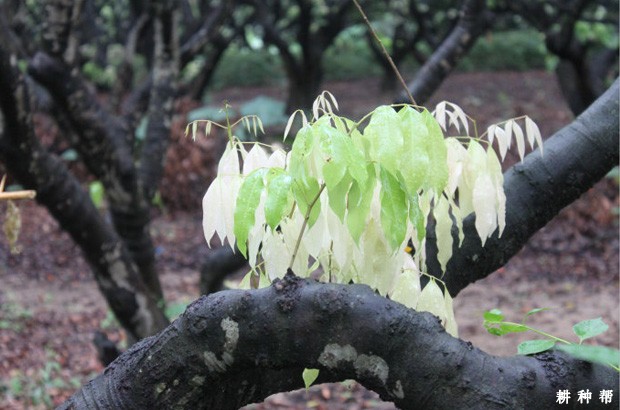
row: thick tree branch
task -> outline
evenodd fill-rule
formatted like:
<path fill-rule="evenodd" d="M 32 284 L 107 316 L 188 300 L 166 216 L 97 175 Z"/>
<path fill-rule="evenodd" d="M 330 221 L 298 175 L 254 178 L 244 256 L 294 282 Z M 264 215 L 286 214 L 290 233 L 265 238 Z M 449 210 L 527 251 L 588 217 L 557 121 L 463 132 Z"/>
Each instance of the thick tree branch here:
<path fill-rule="evenodd" d="M 58 158 L 45 151 L 34 134 L 28 90 L 23 76 L 19 74 L 15 66 L 10 64 L 11 59 L 0 47 L 0 106 L 3 118 L 0 133 L 0 158 L 10 172 L 25 188 L 37 191 L 37 201 L 47 208 L 64 230 L 68 232 L 83 251 L 92 268 L 101 291 L 118 319 L 133 338 L 138 339 L 154 333 L 167 324 L 167 319 L 158 308 L 140 278 L 130 256 L 119 237 L 105 222 L 77 181 Z"/>
<path fill-rule="evenodd" d="M 151 238 L 147 227 L 150 221 L 150 203 L 144 194 L 134 162 L 130 145 L 131 137 L 126 123 L 113 116 L 98 102 L 97 98 L 89 89 L 77 70 L 72 69 L 62 62 L 43 53 L 37 53 L 29 66 L 29 71 L 34 78 L 48 89 L 54 98 L 58 107 L 66 113 L 72 127 L 76 132 L 79 140 L 75 146 L 88 169 L 103 183 L 109 203 L 111 216 L 118 234 L 124 239 L 129 250 L 135 258 L 138 268 L 154 298 L 159 300 L 164 298 L 154 269 L 154 256 Z"/>
<path fill-rule="evenodd" d="M 488 28 L 490 21 L 486 15 L 486 0 L 466 0 L 461 9 L 459 21 L 448 36 L 420 69 L 413 81 L 409 85 L 409 90 L 418 104 L 424 104 L 454 68 L 458 62 L 474 44 L 478 37 Z M 410 102 L 405 94 L 398 96 L 398 102 Z"/>
<path fill-rule="evenodd" d="M 544 143 L 544 156 L 538 150 L 526 156 L 525 160 L 511 168 L 505 175 L 504 186 L 506 197 L 506 227 L 501 238 L 497 238 L 497 233 L 482 246 L 476 233 L 473 214 L 464 221 L 465 240 L 460 248 L 455 249 L 443 278 L 453 296 L 457 294 L 468 285 L 487 276 L 503 265 L 518 252 L 532 235 L 550 221 L 563 208 L 571 203 L 607 174 L 619 161 L 619 134 L 618 130 L 619 114 L 618 102 L 619 84 L 617 79 L 612 87 L 575 121 L 556 133 Z M 436 258 L 435 240 L 428 241 L 429 270 L 433 275 L 442 276 Z"/>
<path fill-rule="evenodd" d="M 81 389 L 61 409 L 154 408 L 233 409 L 248 403 L 262 400 L 269 394 L 303 386 L 301 374 L 303 368 L 320 368 L 319 382 L 355 379 L 403 409 L 427 408 L 438 409 L 473 408 L 482 409 L 531 408 L 555 408 L 557 389 L 580 390 L 586 387 L 595 392 L 618 387 L 618 373 L 609 367 L 577 361 L 559 352 L 550 352 L 531 357 L 493 357 L 475 348 L 471 344 L 447 335 L 434 315 L 415 311 L 377 295 L 368 286 L 323 284 L 297 278 L 290 274 L 266 289 L 250 291 L 226 291 L 203 297 L 189 306 L 185 313 L 162 333 L 136 344 L 108 367 L 106 371 Z M 591 407 L 608 408 L 593 400 Z M 618 405 L 618 395 L 614 394 L 612 407 Z"/>

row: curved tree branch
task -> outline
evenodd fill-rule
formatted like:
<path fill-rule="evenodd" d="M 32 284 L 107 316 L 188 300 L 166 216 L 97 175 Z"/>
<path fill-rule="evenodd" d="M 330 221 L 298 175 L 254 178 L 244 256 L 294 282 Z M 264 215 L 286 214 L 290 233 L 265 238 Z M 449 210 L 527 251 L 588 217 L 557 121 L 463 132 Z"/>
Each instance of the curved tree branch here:
<path fill-rule="evenodd" d="M 321 284 L 289 275 L 265 289 L 250 291 L 226 291 L 203 297 L 189 306 L 184 314 L 164 331 L 135 345 L 110 365 L 104 373 L 86 385 L 63 405 L 61 409 L 154 408 L 231 409 L 263 399 L 274 392 L 303 387 L 301 373 L 304 368 L 320 368 L 319 382 L 336 381 L 353 378 L 403 409 L 425 408 L 440 409 L 470 408 L 485 409 L 530 408 L 554 408 L 558 389 L 578 390 L 587 387 L 593 391 L 616 388 L 619 382 L 618 373 L 609 367 L 582 362 L 555 351 L 531 357 L 493 357 L 475 348 L 470 344 L 447 334 L 433 314 L 417 312 L 377 295 L 368 286 Z M 614 394 L 612 406 L 618 406 L 618 395 Z M 593 402 L 593 408 L 604 406 L 600 403 Z"/>
<path fill-rule="evenodd" d="M 10 173 L 16 177 L 25 188 L 37 191 L 37 201 L 45 206 L 59 223 L 73 238 L 83 251 L 94 272 L 96 281 L 118 319 L 133 338 L 137 339 L 153 333 L 167 325 L 168 321 L 158 308 L 141 280 L 129 254 L 118 235 L 105 222 L 77 181 L 58 158 L 45 151 L 34 134 L 27 84 L 14 65 L 15 61 L 0 48 L 0 109 L 2 113 L 2 128 L 0 132 L 0 158 Z"/>
<path fill-rule="evenodd" d="M 506 197 L 506 227 L 501 238 L 494 234 L 483 247 L 476 233 L 474 216 L 470 215 L 464 222 L 465 240 L 460 248 L 455 248 L 443 277 L 453 297 L 468 285 L 487 276 L 502 266 L 519 251 L 533 234 L 545 225 L 566 206 L 573 202 L 607 174 L 619 161 L 619 104 L 618 100 L 619 84 L 617 79 L 613 86 L 572 123 L 556 133 L 544 143 L 544 156 L 538 150 L 528 155 L 523 162 L 515 165 L 505 175 L 504 186 Z M 436 248 L 434 238 L 429 238 L 427 249 L 429 272 L 436 276 L 442 276 L 436 258 Z"/>
<path fill-rule="evenodd" d="M 486 16 L 486 0 L 466 0 L 461 8 L 459 21 L 448 36 L 420 69 L 412 82 L 408 86 L 410 92 L 418 104 L 424 104 L 454 68 L 458 62 L 474 44 L 477 39 L 490 25 L 490 20 Z M 398 97 L 397 102 L 410 102 L 404 94 Z"/>

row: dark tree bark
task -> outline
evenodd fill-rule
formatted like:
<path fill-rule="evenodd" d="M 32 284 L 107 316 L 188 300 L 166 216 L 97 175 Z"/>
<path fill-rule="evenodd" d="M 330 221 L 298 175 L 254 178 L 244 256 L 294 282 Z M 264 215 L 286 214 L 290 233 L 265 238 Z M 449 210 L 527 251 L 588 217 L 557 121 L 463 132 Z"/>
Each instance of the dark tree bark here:
<path fill-rule="evenodd" d="M 59 409 L 179 408 L 196 409 L 236 409 L 245 404 L 262 400 L 271 393 L 303 387 L 301 373 L 304 368 L 319 368 L 319 382 L 355 379 L 402 409 L 453 409 L 457 408 L 504 409 L 563 408 L 555 402 L 558 389 L 574 391 L 587 387 L 592 391 L 618 388 L 619 374 L 610 367 L 582 362 L 555 350 L 534 356 L 498 357 L 490 356 L 468 343 L 447 334 L 436 317 L 428 313 L 419 313 L 377 295 L 367 286 L 323 284 L 297 278 L 289 274 L 266 289 L 250 291 L 226 291 L 203 297 L 189 306 L 181 317 L 159 335 L 141 341 L 111 364 L 104 373 L 86 385 Z M 592 401 L 592 408 L 609 408 L 599 402 Z M 618 406 L 618 395 L 614 394 L 612 407 Z"/>
<path fill-rule="evenodd" d="M 52 215 L 80 246 L 93 271 L 100 289 L 118 319 L 133 338 L 137 339 L 156 332 L 168 323 L 140 278 L 138 271 L 121 239 L 117 234 L 103 219 L 77 181 L 60 160 L 43 149 L 35 135 L 31 117 L 30 99 L 24 78 L 10 62 L 12 58 L 5 54 L 0 38 L 0 107 L 3 119 L 0 135 L 0 158 L 10 172 L 25 188 L 37 191 L 37 201 L 48 208 Z"/>
<path fill-rule="evenodd" d="M 316 17 L 316 4 L 309 0 L 297 0 L 293 2 L 299 11 L 292 21 L 286 21 L 285 14 L 288 10 L 288 3 L 280 1 L 258 0 L 248 0 L 254 7 L 255 20 L 263 30 L 265 42 L 274 46 L 278 49 L 289 81 L 289 86 L 286 109 L 289 113 L 299 108 L 304 109 L 310 108 L 314 100 L 318 95 L 323 78 L 322 58 L 325 51 L 333 42 L 336 37 L 345 27 L 347 14 L 353 2 L 347 0 L 334 1 L 328 3 L 329 12 L 320 18 Z M 293 50 L 292 44 L 298 44 L 302 53 L 296 54 Z"/>
<path fill-rule="evenodd" d="M 562 408 L 555 400 L 558 389 L 579 390 L 586 386 L 593 391 L 617 388 L 620 374 L 609 367 L 582 362 L 556 351 L 547 352 L 530 357 L 493 357 L 446 333 L 437 318 L 427 313 L 419 313 L 379 296 L 366 286 L 323 284 L 297 278 L 289 271 L 285 278 L 262 290 L 218 292 L 193 303 L 179 319 L 157 336 L 142 341 L 112 363 L 104 373 L 85 386 L 60 408 L 147 408 L 151 406 L 210 409 L 227 409 L 262 400 L 271 393 L 302 387 L 301 373 L 304 368 L 320 368 L 319 383 L 353 378 L 403 409 L 424 408 L 444 409 L 463 408 L 497 409 L 512 408 Z M 539 228 L 564 206 L 575 199 L 618 162 L 618 84 L 617 80 L 613 87 L 573 123 L 545 142 L 545 160 L 536 151 L 507 173 L 505 187 L 507 194 L 507 226 L 503 239 L 490 238 L 486 248 L 480 249 L 469 219 L 465 243 L 444 278 L 452 295 L 494 269 L 495 264 L 504 263 Z M 608 406 L 594 400 L 590 406 L 604 408 Z M 618 395 L 614 393 L 612 406 L 618 406 Z"/>
<path fill-rule="evenodd" d="M 455 67 L 458 62 L 475 43 L 477 39 L 490 25 L 490 20 L 486 12 L 486 0 L 465 0 L 461 9 L 458 23 L 438 48 L 421 68 L 414 79 L 408 86 L 410 92 L 417 104 L 424 104 Z M 403 94 L 398 97 L 397 102 L 409 103 L 407 96 Z"/>

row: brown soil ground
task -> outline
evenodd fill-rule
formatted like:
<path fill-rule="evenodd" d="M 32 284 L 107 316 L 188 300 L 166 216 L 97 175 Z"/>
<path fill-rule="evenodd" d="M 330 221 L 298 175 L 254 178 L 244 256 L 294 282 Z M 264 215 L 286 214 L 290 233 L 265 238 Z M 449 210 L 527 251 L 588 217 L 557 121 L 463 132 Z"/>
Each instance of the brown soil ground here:
<path fill-rule="evenodd" d="M 94 331 L 102 328 L 113 341 L 123 342 L 124 338 L 113 320 L 77 247 L 43 208 L 33 203 L 21 202 L 23 225 L 19 243 L 22 249 L 19 255 L 10 255 L 5 239 L 0 240 L 0 409 L 50 408 L 61 403 L 80 384 L 102 371 L 91 342 Z M 532 335 L 496 337 L 487 334 L 482 326 L 482 312 L 492 308 L 501 308 L 508 318 L 517 321 L 529 310 L 536 307 L 555 308 L 531 318 L 530 323 L 552 334 L 573 340 L 571 325 L 582 320 L 601 316 L 610 327 L 608 332 L 594 339 L 595 343 L 619 348 L 619 293 L 618 222 L 615 212 L 618 208 L 618 184 L 608 178 L 598 184 L 574 204 L 562 211 L 550 224 L 535 235 L 525 248 L 498 272 L 464 290 L 455 301 L 460 337 L 495 355 L 515 355 L 517 344 Z M 434 101 L 448 99 L 459 104 L 484 127 L 490 123 L 527 113 L 539 124 L 543 135 L 549 135 L 570 121 L 572 117 L 561 97 L 554 76 L 543 72 L 454 74 L 440 89 Z M 152 226 L 167 299 L 173 303 L 186 303 L 198 297 L 198 267 L 208 251 L 201 230 L 201 214 L 198 208 L 187 211 L 158 212 Z M 315 386 L 309 390 L 271 396 L 264 403 L 250 406 L 254 409 L 363 409 L 393 409 L 393 404 L 381 402 L 374 393 L 349 383 Z M 332 83 L 325 86 L 336 95 L 345 115 L 359 117 L 379 104 L 390 102 L 391 94 L 381 94 L 376 78 L 362 81 Z M 275 88 L 227 89 L 214 96 L 212 101 L 227 100 L 234 105 L 260 94 L 283 98 L 283 91 Z M 202 193 L 208 182 L 201 181 L 194 184 Z"/>

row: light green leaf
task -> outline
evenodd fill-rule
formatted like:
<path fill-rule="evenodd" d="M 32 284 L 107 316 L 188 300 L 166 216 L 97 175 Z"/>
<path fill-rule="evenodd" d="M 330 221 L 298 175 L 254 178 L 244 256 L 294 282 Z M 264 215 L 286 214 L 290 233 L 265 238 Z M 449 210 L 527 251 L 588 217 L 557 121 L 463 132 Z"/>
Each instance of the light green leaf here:
<path fill-rule="evenodd" d="M 547 339 L 541 340 L 531 340 L 523 342 L 518 345 L 518 354 L 523 355 L 529 355 L 538 353 L 546 351 L 554 347 L 555 343 L 553 340 Z"/>
<path fill-rule="evenodd" d="M 304 126 L 299 131 L 296 136 L 291 149 L 289 165 L 289 170 L 290 174 L 295 180 L 299 180 L 305 183 L 309 175 L 309 159 L 313 151 L 315 140 L 311 126 Z"/>
<path fill-rule="evenodd" d="M 326 182 L 326 186 L 328 194 L 329 206 L 343 223 L 345 217 L 346 205 L 347 194 L 351 186 L 351 178 L 347 173 L 343 179 L 336 185 L 332 186 Z M 325 177 L 325 171 L 324 174 Z"/>
<path fill-rule="evenodd" d="M 491 310 L 484 312 L 483 317 L 485 321 L 493 323 L 498 323 L 504 320 L 504 316 L 501 311 L 502 310 L 496 309 L 491 309 Z"/>
<path fill-rule="evenodd" d="M 381 223 L 383 230 L 385 236 L 393 250 L 398 249 L 405 239 L 407 226 L 408 210 L 406 196 L 397 180 L 384 168 L 380 167 L 381 189 L 380 195 L 381 207 Z"/>
<path fill-rule="evenodd" d="M 428 180 L 427 187 L 434 189 L 436 193 L 441 193 L 447 184 L 448 180 L 447 149 L 444 140 L 443 133 L 439 125 L 433 116 L 428 110 L 424 110 L 421 115 L 428 132 L 428 136 L 425 140 L 426 148 L 429 158 Z"/>
<path fill-rule="evenodd" d="M 546 308 L 536 308 L 532 309 L 525 314 L 523 321 L 524 322 L 528 317 L 541 312 L 546 311 L 552 309 L 550 308 L 544 307 Z"/>
<path fill-rule="evenodd" d="M 319 373 L 319 369 L 311 369 L 305 368 L 302 373 L 302 377 L 304 381 L 305 387 L 307 389 L 311 386 L 318 377 Z"/>
<path fill-rule="evenodd" d="M 619 350 L 603 346 L 585 345 L 581 345 L 573 344 L 569 345 L 563 344 L 558 344 L 555 348 L 566 352 L 576 358 L 582 360 L 595 363 L 610 365 L 616 367 L 620 367 L 620 352 Z"/>
<path fill-rule="evenodd" d="M 247 176 L 240 188 L 236 203 L 234 214 L 234 231 L 237 241 L 237 247 L 244 256 L 247 256 L 247 246 L 246 242 L 250 231 L 254 225 L 255 221 L 256 211 L 260 201 L 261 194 L 264 188 L 264 177 L 267 171 L 264 167 L 254 171 Z"/>
<path fill-rule="evenodd" d="M 601 334 L 608 330 L 609 326 L 599 317 L 599 318 L 582 321 L 574 325 L 573 328 L 574 333 L 579 337 L 580 343 L 589 338 L 591 338 Z"/>
<path fill-rule="evenodd" d="M 292 191 L 300 211 L 304 217 L 307 213 L 311 204 L 312 206 L 308 220 L 308 227 L 311 227 L 316 221 L 320 212 L 321 206 L 320 201 L 316 199 L 320 189 L 317 179 L 313 177 L 308 177 L 306 181 L 308 184 L 304 184 L 296 180 L 293 181 L 292 187 Z"/>
<path fill-rule="evenodd" d="M 352 237 L 356 243 L 359 243 L 360 236 L 366 227 L 366 220 L 370 210 L 370 205 L 374 191 L 376 181 L 373 175 L 367 179 L 365 184 L 362 188 L 357 181 L 353 181 L 347 197 L 347 209 L 346 222 Z M 372 165 L 369 165 L 368 170 L 372 169 Z"/>
<path fill-rule="evenodd" d="M 397 114 L 392 107 L 386 106 L 379 106 L 373 113 L 369 123 L 364 130 L 364 133 L 370 141 L 371 157 L 393 174 L 396 174 L 399 170 L 400 159 L 403 153 L 403 136 L 401 130 L 397 125 L 400 122 Z"/>
<path fill-rule="evenodd" d="M 423 185 L 427 179 L 429 171 L 430 160 L 427 145 L 428 131 L 421 114 L 411 107 L 405 107 L 398 112 L 400 122 L 400 126 L 403 136 L 403 149 L 400 155 L 399 167 L 407 189 L 410 194 L 415 194 Z"/>
<path fill-rule="evenodd" d="M 472 199 L 475 213 L 475 225 L 476 229 L 481 241 L 483 247 L 487 238 L 494 232 L 497 227 L 496 192 L 490 176 L 486 174 L 482 174 L 477 178 L 474 186 Z"/>
<path fill-rule="evenodd" d="M 267 175 L 267 196 L 265 202 L 265 216 L 267 224 L 273 229 L 275 229 L 282 219 L 290 209 L 289 204 L 290 194 L 291 190 L 292 178 L 282 170 L 277 168 L 272 168 Z"/>
<path fill-rule="evenodd" d="M 97 208 L 101 208 L 103 204 L 104 193 L 105 191 L 103 185 L 100 181 L 94 181 L 89 184 L 89 194 L 92 202 Z"/>

